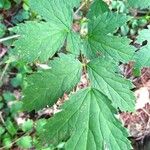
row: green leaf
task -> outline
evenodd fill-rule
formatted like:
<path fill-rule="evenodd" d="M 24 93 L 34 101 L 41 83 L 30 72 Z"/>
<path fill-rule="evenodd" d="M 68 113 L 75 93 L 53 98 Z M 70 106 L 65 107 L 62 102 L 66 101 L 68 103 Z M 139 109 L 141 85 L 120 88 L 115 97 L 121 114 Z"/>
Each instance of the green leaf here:
<path fill-rule="evenodd" d="M 136 63 L 135 67 L 138 68 L 146 67 L 150 67 L 150 26 L 148 26 L 148 29 L 145 29 L 139 32 L 139 36 L 137 38 L 137 42 L 141 44 L 145 41 L 147 41 L 147 44 L 146 45 L 141 47 L 140 50 L 137 51 L 134 58 L 135 58 L 135 63 Z"/>
<path fill-rule="evenodd" d="M 17 144 L 20 148 L 27 149 L 32 147 L 32 138 L 29 136 L 23 136 L 25 137 L 21 137 L 17 143 Z"/>
<path fill-rule="evenodd" d="M 136 53 L 135 58 L 136 66 L 135 67 L 139 68 L 146 67 L 150 67 L 150 45 L 148 45 L 143 47 L 137 52 Z"/>
<path fill-rule="evenodd" d="M 11 138 L 6 138 L 8 137 L 4 138 L 3 137 L 3 142 L 2 142 L 6 149 L 10 149 L 12 146 L 12 142 Z"/>
<path fill-rule="evenodd" d="M 109 12 L 107 12 L 103 14 L 98 16 L 98 17 L 93 20 L 90 20 L 89 23 L 89 35 L 92 36 L 100 34 L 100 35 L 103 34 L 107 35 L 108 33 L 112 33 L 118 28 L 123 25 L 128 21 L 128 17 L 126 15 Z"/>
<path fill-rule="evenodd" d="M 22 112 L 22 101 L 16 101 L 15 104 L 14 102 L 10 108 L 10 111 L 12 115 L 16 115 L 18 112 Z"/>
<path fill-rule="evenodd" d="M 12 78 L 11 80 L 11 84 L 14 88 L 15 87 L 21 86 L 23 79 L 23 77 L 21 73 L 19 73 L 15 76 L 17 77 Z"/>
<path fill-rule="evenodd" d="M 132 83 L 128 80 L 125 79 L 116 73 L 115 74 L 116 70 L 115 66 L 112 61 L 110 61 L 104 58 L 98 58 L 93 60 L 88 64 L 87 68 L 88 67 L 89 78 L 93 87 L 99 90 L 106 95 L 107 95 L 110 100 L 111 100 L 114 107 L 117 108 L 119 107 L 122 111 L 134 111 L 135 104 L 134 103 L 135 98 L 133 92 L 130 91 L 131 87 L 132 89 L 133 87 Z"/>
<path fill-rule="evenodd" d="M 89 58 L 94 58 L 100 55 L 103 55 L 110 58 L 114 59 L 115 61 L 119 61 L 126 62 L 132 59 L 134 53 L 134 49 L 133 47 L 129 45 L 130 41 L 130 40 L 126 38 L 122 38 L 110 35 L 110 34 L 108 36 L 108 33 L 112 33 L 117 28 L 123 25 L 128 20 L 126 16 L 114 13 L 104 13 L 104 14 L 89 22 L 89 26 L 88 28 L 89 32 L 87 37 L 84 41 L 84 48 L 83 53 Z"/>
<path fill-rule="evenodd" d="M 39 132 L 40 134 L 43 129 L 43 127 L 47 122 L 47 120 L 45 119 L 40 119 L 38 121 L 37 119 L 35 130 L 36 128 L 37 135 Z"/>
<path fill-rule="evenodd" d="M 14 136 L 17 132 L 17 128 L 12 121 L 8 118 L 5 123 L 7 131 L 11 134 L 10 135 Z"/>
<path fill-rule="evenodd" d="M 78 56 L 80 53 L 81 48 L 82 44 L 81 46 L 81 40 L 79 34 L 75 32 L 71 32 L 68 34 L 67 41 L 67 45 L 66 49 L 67 51 L 72 53 L 73 54 Z"/>
<path fill-rule="evenodd" d="M 29 0 L 29 5 L 31 8 L 31 9 L 35 11 L 40 15 L 47 21 L 51 23 L 51 22 L 62 29 L 71 28 L 72 24 L 73 14 L 72 16 L 73 10 L 71 11 L 70 7 L 66 1 L 67 0 L 41 0 L 43 1 L 35 0 Z"/>
<path fill-rule="evenodd" d="M 150 26 L 149 24 L 148 29 L 144 29 L 140 31 L 138 37 L 137 38 L 137 42 L 141 44 L 142 44 L 143 41 L 148 41 L 149 44 L 150 42 Z"/>
<path fill-rule="evenodd" d="M 66 55 L 62 54 L 61 53 L 60 58 L 56 58 L 52 61 L 50 65 L 52 69 L 39 72 L 32 75 L 28 76 L 27 81 L 27 87 L 23 90 L 24 96 L 23 100 L 24 104 L 24 109 L 29 111 L 34 110 L 32 109 L 38 110 L 48 105 L 53 105 L 58 99 L 58 98 L 62 97 L 65 92 L 67 93 L 71 91 L 75 85 L 79 82 L 81 75 L 82 66 L 80 62 L 77 60 L 71 55 Z"/>
<path fill-rule="evenodd" d="M 0 5 L 0 9 L 2 9 L 2 8 L 7 10 L 10 9 L 11 5 L 11 2 L 8 0 L 1 0 Z"/>
<path fill-rule="evenodd" d="M 128 0 L 129 7 L 130 6 L 134 8 L 141 8 L 142 9 L 150 7 L 150 1 L 148 0 Z"/>
<path fill-rule="evenodd" d="M 14 101 L 16 99 L 14 95 L 14 94 L 9 91 L 7 91 L 3 93 L 4 100 L 8 102 L 9 101 Z"/>
<path fill-rule="evenodd" d="M 45 132 L 41 134 L 41 138 L 46 140 L 48 142 L 52 143 L 57 144 L 61 141 L 67 140 L 67 143 L 65 145 L 65 149 L 68 150 L 72 149 L 73 150 L 98 150 L 96 149 L 102 150 L 106 148 L 114 150 L 123 150 L 121 149 L 128 150 L 132 148 L 129 141 L 127 138 L 128 135 L 125 129 L 122 127 L 120 122 L 115 118 L 114 114 L 116 113 L 114 108 L 111 105 L 109 99 L 97 90 L 88 88 L 80 91 L 75 94 L 71 96 L 70 100 L 66 102 L 62 108 L 61 112 L 55 115 L 55 117 L 51 118 L 45 126 Z"/>
<path fill-rule="evenodd" d="M 35 22 L 31 21 L 33 22 L 26 22 L 26 24 L 20 24 L 17 26 L 13 28 L 13 32 L 14 32 L 20 35 L 20 38 L 13 43 L 15 44 L 13 44 L 15 48 L 13 50 L 14 55 L 17 55 L 19 58 L 20 59 L 26 62 L 32 62 L 39 58 L 42 62 L 46 61 L 48 58 L 53 56 L 56 52 L 58 50 L 62 47 L 64 42 L 67 35 L 67 31 L 66 31 L 55 24 L 51 23 L 41 22 L 39 23 Z"/>
<path fill-rule="evenodd" d="M 32 130 L 33 126 L 33 121 L 29 119 L 23 123 L 21 129 L 22 127 L 22 129 L 24 132 Z"/>
<path fill-rule="evenodd" d="M 58 51 L 59 51 L 64 44 L 66 37 L 67 39 L 67 34 L 69 39 L 70 34 L 72 35 L 73 10 L 73 5 L 75 5 L 80 2 L 78 1 L 80 0 L 72 1 L 71 2 L 71 3 L 67 2 L 64 0 L 49 0 L 51 1 L 45 0 L 40 1 L 38 0 L 29 0 L 29 5 L 33 11 L 37 12 L 40 16 L 41 15 L 46 22 L 40 22 L 40 23 L 32 21 L 31 22 L 27 22 L 24 24 L 20 24 L 16 27 L 12 28 L 12 31 L 16 33 L 20 36 L 18 40 L 14 42 L 13 47 L 14 45 L 13 53 L 14 55 L 19 57 L 19 59 L 29 63 L 34 61 L 38 59 L 42 62 L 43 62 L 47 61 L 49 57 L 51 57 Z M 76 37 L 78 36 L 73 34 L 73 38 L 78 38 Z M 74 43 L 69 43 L 69 48 Z M 70 51 L 74 51 L 72 47 Z M 79 50 L 75 50 L 78 52 L 77 55 Z"/>
<path fill-rule="evenodd" d="M 5 128 L 0 125 L 0 136 L 3 136 L 1 135 L 5 132 Z"/>
<path fill-rule="evenodd" d="M 134 47 L 129 45 L 130 41 L 130 40 L 126 38 L 122 38 L 114 36 L 100 35 L 100 33 L 97 37 L 96 35 L 94 36 L 93 34 L 93 37 L 90 37 L 84 41 L 84 49 L 83 53 L 89 58 L 93 58 L 91 59 L 98 57 L 99 55 L 104 56 L 105 56 L 109 59 L 110 58 L 115 60 L 116 61 L 128 62 L 130 59 L 131 61 L 134 53 Z"/>
<path fill-rule="evenodd" d="M 108 11 L 109 11 L 108 5 L 102 0 L 95 0 L 91 5 L 89 11 L 87 15 L 89 19 L 91 19 L 97 17 L 102 14 Z"/>
<path fill-rule="evenodd" d="M 4 36 L 5 34 L 6 28 L 4 24 L 0 23 L 0 38 Z"/>
<path fill-rule="evenodd" d="M 0 102 L 0 110 L 3 109 L 4 105 L 5 104 Z"/>
<path fill-rule="evenodd" d="M 76 7 L 78 7 L 81 1 L 82 0 L 68 0 L 64 2 L 68 3 L 71 7 L 71 8 Z"/>

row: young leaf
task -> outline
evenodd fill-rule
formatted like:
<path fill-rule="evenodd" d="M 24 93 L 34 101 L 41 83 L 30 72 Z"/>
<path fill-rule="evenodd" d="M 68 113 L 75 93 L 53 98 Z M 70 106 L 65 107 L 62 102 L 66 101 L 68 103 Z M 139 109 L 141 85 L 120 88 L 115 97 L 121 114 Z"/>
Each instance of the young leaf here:
<path fill-rule="evenodd" d="M 148 0 L 128 0 L 129 7 L 130 6 L 134 8 L 141 8 L 142 9 L 150 7 L 150 1 Z"/>
<path fill-rule="evenodd" d="M 96 58 L 98 59 L 94 59 L 88 64 L 88 68 L 89 78 L 93 87 L 99 90 L 106 95 L 107 95 L 110 100 L 111 100 L 114 107 L 117 108 L 119 107 L 122 111 L 134 111 L 135 104 L 134 103 L 135 98 L 133 92 L 130 91 L 131 88 L 133 88 L 133 86 L 131 82 L 116 74 L 115 71 L 116 73 L 115 65 L 110 61 L 103 58 Z"/>
<path fill-rule="evenodd" d="M 109 99 L 97 90 L 88 88 L 80 91 L 75 94 L 71 96 L 70 100 L 62 107 L 62 111 L 54 116 L 56 117 L 51 118 L 45 126 L 45 132 L 41 133 L 42 140 L 44 139 L 48 142 L 56 144 L 64 140 L 67 140 L 67 143 L 65 145 L 65 149 L 68 150 L 72 149 L 73 150 L 97 150 L 97 149 L 101 150 L 106 148 L 116 150 L 123 150 L 121 149 L 128 150 L 132 148 L 129 141 L 127 138 L 128 135 L 125 129 L 121 125 L 121 123 L 114 117 L 115 109 L 111 105 Z"/>
<path fill-rule="evenodd" d="M 95 0 L 91 5 L 89 11 L 87 15 L 89 19 L 95 18 L 99 16 L 99 15 L 104 13 L 108 11 L 109 11 L 108 5 L 102 0 Z"/>
<path fill-rule="evenodd" d="M 114 13 L 104 13 L 104 14 L 89 22 L 89 26 L 88 28 L 89 32 L 87 37 L 84 41 L 84 48 L 83 53 L 89 58 L 94 58 L 98 56 L 99 55 L 103 55 L 107 57 L 113 58 L 115 61 L 119 61 L 126 62 L 132 59 L 134 52 L 134 48 L 128 44 L 131 42 L 126 38 L 119 38 L 111 35 L 109 34 L 108 36 L 108 33 L 113 33 L 114 30 L 125 23 L 127 21 L 127 17 L 126 16 Z"/>
<path fill-rule="evenodd" d="M 52 61 L 50 65 L 52 69 L 36 73 L 27 77 L 27 86 L 23 91 L 24 96 L 23 100 L 24 104 L 24 110 L 28 110 L 29 111 L 34 110 L 32 109 L 38 110 L 48 105 L 52 105 L 61 97 L 62 97 L 65 92 L 70 92 L 73 88 L 79 81 L 80 80 L 82 67 L 81 63 L 77 60 L 71 55 L 66 55 L 62 54 L 61 56 L 60 54 L 60 58 L 56 58 Z"/>

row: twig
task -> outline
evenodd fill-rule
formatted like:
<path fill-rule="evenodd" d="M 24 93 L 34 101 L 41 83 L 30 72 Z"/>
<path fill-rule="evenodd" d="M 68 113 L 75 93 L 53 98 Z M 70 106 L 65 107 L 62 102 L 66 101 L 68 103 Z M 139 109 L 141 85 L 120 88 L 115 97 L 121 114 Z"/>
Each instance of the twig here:
<path fill-rule="evenodd" d="M 2 48 L 0 54 L 0 59 L 6 54 L 7 50 L 7 48 Z"/>
<path fill-rule="evenodd" d="M 1 43 L 8 40 L 15 39 L 13 38 L 17 38 L 21 35 L 15 35 L 11 36 L 0 39 L 0 43 Z"/>
<path fill-rule="evenodd" d="M 85 77 L 87 81 L 87 86 L 89 86 L 90 82 L 88 78 L 87 71 L 87 67 L 86 69 L 87 65 L 87 62 L 86 57 L 85 59 L 83 55 L 81 55 L 81 59 L 83 64 L 83 72 L 85 75 Z"/>
<path fill-rule="evenodd" d="M 81 6 L 75 11 L 74 15 L 76 16 L 81 9 L 86 5 L 86 2 L 83 2 Z"/>
<path fill-rule="evenodd" d="M 2 112 L 0 112 L 0 119 L 3 124 L 5 124 L 5 122 L 2 115 Z"/>
<path fill-rule="evenodd" d="M 24 134 L 17 139 L 15 140 L 11 143 L 9 144 L 13 145 L 19 141 L 23 136 L 29 135 L 29 133 L 26 133 Z M 0 148 L 0 150 L 3 150 L 7 148 L 7 146 L 4 146 Z"/>
<path fill-rule="evenodd" d="M 8 62 L 5 66 L 3 71 L 0 77 L 0 82 L 2 80 L 9 66 L 10 62 Z"/>

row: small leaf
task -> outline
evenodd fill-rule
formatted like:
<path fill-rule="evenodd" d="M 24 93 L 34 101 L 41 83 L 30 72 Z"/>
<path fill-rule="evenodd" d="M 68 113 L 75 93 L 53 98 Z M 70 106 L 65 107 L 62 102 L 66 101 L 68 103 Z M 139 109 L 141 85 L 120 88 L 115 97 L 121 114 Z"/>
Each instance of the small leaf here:
<path fill-rule="evenodd" d="M 21 129 L 25 132 L 31 130 L 33 127 L 33 121 L 29 119 L 23 123 L 21 128 L 23 128 Z"/>
<path fill-rule="evenodd" d="M 8 102 L 9 101 L 14 101 L 16 99 L 13 93 L 12 93 L 8 91 L 7 91 L 3 93 L 4 100 Z"/>
<path fill-rule="evenodd" d="M 23 77 L 21 73 L 19 73 L 15 76 L 17 77 L 12 78 L 11 81 L 12 86 L 15 87 L 21 86 L 21 85 L 23 81 Z"/>
<path fill-rule="evenodd" d="M 148 29 L 145 29 L 139 32 L 139 36 L 137 38 L 137 42 L 141 44 L 145 41 L 147 41 L 147 44 L 143 46 L 141 46 L 141 47 L 136 53 L 134 57 L 135 59 L 135 67 L 141 69 L 143 67 L 150 67 L 150 27 L 149 25 Z"/>
<path fill-rule="evenodd" d="M 139 68 L 146 67 L 150 67 L 150 45 L 148 45 L 143 47 L 137 52 L 136 52 L 135 56 L 135 60 L 136 66 L 135 67 Z"/>
<path fill-rule="evenodd" d="M 5 131 L 5 128 L 0 125 L 0 138 Z"/>
<path fill-rule="evenodd" d="M 17 132 L 17 128 L 12 121 L 8 118 L 5 123 L 7 131 L 11 134 L 10 135 L 14 136 Z"/>
<path fill-rule="evenodd" d="M 47 120 L 45 119 L 39 119 L 36 123 L 36 129 L 37 133 L 39 133 L 43 130 L 43 126 L 46 124 Z"/>
<path fill-rule="evenodd" d="M 17 144 L 20 148 L 27 149 L 28 149 L 32 147 L 32 138 L 29 136 L 23 136 L 25 137 L 21 137 L 21 138 L 17 143 Z"/>
<path fill-rule="evenodd" d="M 88 13 L 87 16 L 89 19 L 95 18 L 104 13 L 109 11 L 108 5 L 102 0 L 95 0 L 91 5 Z"/>
<path fill-rule="evenodd" d="M 137 42 L 141 44 L 143 43 L 141 42 L 148 41 L 146 42 L 150 43 L 150 26 L 149 24 L 148 29 L 144 29 L 140 31 L 139 30 L 139 34 L 137 38 Z"/>
<path fill-rule="evenodd" d="M 6 146 L 4 147 L 8 149 L 12 147 L 12 140 L 9 138 L 4 138 L 3 141 L 3 145 Z"/>

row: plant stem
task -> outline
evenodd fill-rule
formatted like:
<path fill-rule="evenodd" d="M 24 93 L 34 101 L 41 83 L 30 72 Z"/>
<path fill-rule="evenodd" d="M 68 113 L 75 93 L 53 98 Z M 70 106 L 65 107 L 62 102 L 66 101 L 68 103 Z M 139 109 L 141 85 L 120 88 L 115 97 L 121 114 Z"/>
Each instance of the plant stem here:
<path fill-rule="evenodd" d="M 85 77 L 87 81 L 87 86 L 89 86 L 90 82 L 87 75 L 87 62 L 86 58 L 82 55 L 81 54 L 81 58 L 83 65 L 83 74 L 85 74 Z"/>
<path fill-rule="evenodd" d="M 0 119 L 3 125 L 4 124 L 5 124 L 2 114 L 2 112 L 0 112 Z"/>
<path fill-rule="evenodd" d="M 3 71 L 0 77 L 0 80 L 2 80 L 9 66 L 10 62 L 8 62 L 5 66 Z"/>
<path fill-rule="evenodd" d="M 8 40 L 15 39 L 13 38 L 17 38 L 21 35 L 15 35 L 11 36 L 0 39 L 0 43 L 1 43 Z"/>
<path fill-rule="evenodd" d="M 77 15 L 80 10 L 85 6 L 86 2 L 83 2 L 79 8 L 75 11 L 74 15 Z"/>
<path fill-rule="evenodd" d="M 25 133 L 17 139 L 12 142 L 11 145 L 13 145 L 19 141 L 23 136 L 29 135 L 29 133 Z M 3 150 L 7 148 L 7 146 L 4 146 L 0 148 L 0 150 Z"/>

